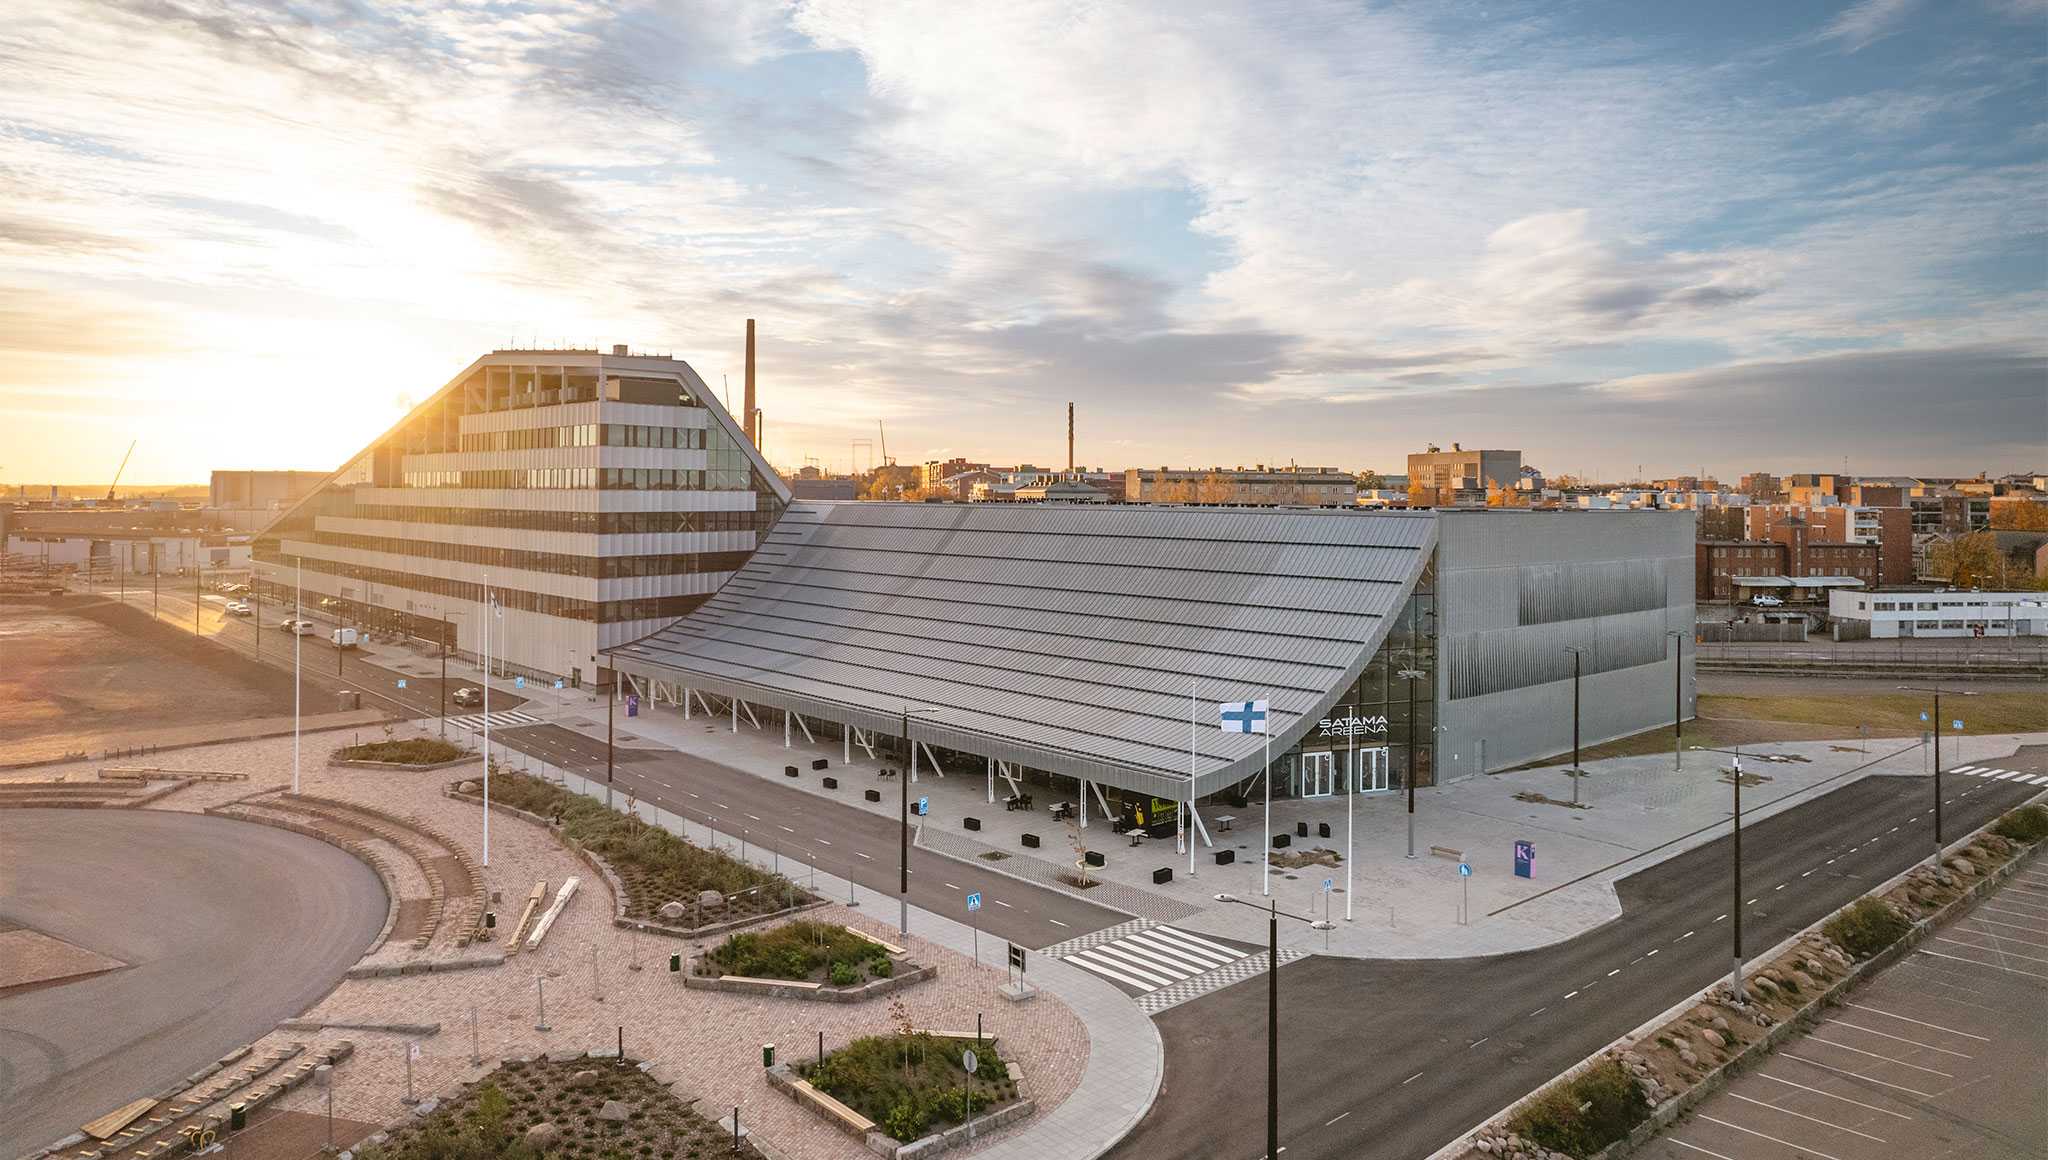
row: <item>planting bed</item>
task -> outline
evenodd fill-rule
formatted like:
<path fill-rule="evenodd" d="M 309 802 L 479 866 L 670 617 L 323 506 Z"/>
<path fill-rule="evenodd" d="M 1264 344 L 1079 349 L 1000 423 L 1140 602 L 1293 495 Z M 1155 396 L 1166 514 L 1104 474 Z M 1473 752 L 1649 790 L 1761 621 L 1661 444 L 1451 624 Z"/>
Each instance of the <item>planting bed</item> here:
<path fill-rule="evenodd" d="M 814 896 L 780 876 L 751 867 L 723 853 L 701 849 L 635 816 L 608 809 L 601 803 L 526 774 L 501 772 L 492 776 L 492 802 L 549 820 L 560 817 L 562 838 L 603 860 L 617 877 L 624 892 L 624 918 L 683 925 L 697 914 L 696 903 L 702 891 L 716 891 L 728 899 L 717 911 L 705 910 L 704 921 L 721 923 L 778 912 L 791 905 L 815 901 Z M 684 903 L 686 918 L 658 919 L 658 908 L 671 901 Z"/>
<path fill-rule="evenodd" d="M 540 1160 L 544 1158 L 659 1158 L 761 1157 L 749 1140 L 735 1152 L 730 1134 L 693 1110 L 638 1067 L 611 1059 L 580 1058 L 561 1062 L 547 1060 L 509 1061 L 455 1098 L 442 1102 L 431 1114 L 390 1131 L 381 1141 L 374 1137 L 355 1153 L 364 1160 Z M 603 1118 L 608 1103 L 624 1107 L 626 1119 Z"/>
<path fill-rule="evenodd" d="M 731 975 L 812 982 L 841 987 L 892 977 L 896 966 L 885 947 L 835 924 L 798 920 L 765 931 L 736 933 L 695 961 L 695 973 L 705 976 Z"/>
<path fill-rule="evenodd" d="M 814 1086 L 875 1123 L 880 1130 L 898 1141 L 909 1142 L 1018 1101 L 1019 1092 L 1006 1064 L 998 1058 L 994 1041 L 900 1032 L 890 1035 L 859 1038 L 815 1062 L 796 1064 L 794 1070 Z M 976 1051 L 978 1068 L 972 1075 L 962 1068 L 962 1052 L 968 1048 Z"/>
<path fill-rule="evenodd" d="M 438 738 L 409 738 L 370 742 L 344 747 L 335 752 L 332 759 L 339 761 L 369 761 L 396 765 L 433 766 L 455 761 L 469 756 L 468 752 L 455 744 Z"/>

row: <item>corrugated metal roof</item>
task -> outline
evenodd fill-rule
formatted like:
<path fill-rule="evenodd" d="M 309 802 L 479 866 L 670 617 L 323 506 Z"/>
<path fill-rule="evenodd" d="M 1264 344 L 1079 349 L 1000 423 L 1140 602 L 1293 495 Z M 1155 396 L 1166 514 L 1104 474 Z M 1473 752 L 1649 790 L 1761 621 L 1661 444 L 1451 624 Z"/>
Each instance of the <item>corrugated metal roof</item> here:
<path fill-rule="evenodd" d="M 914 732 L 933 743 L 1155 793 L 1183 792 L 1190 766 L 1190 680 L 1194 681 L 1195 764 L 1202 793 L 1257 769 L 1263 739 L 1216 729 L 1217 701 L 1270 700 L 1276 752 L 1292 745 L 1332 704 L 1377 647 L 1435 545 L 1435 519 L 1428 513 L 1159 507 L 840 503 L 798 502 L 790 507 L 749 563 L 707 604 L 663 631 L 610 652 L 621 670 L 893 734 L 903 707 L 938 709 L 918 717 Z"/>

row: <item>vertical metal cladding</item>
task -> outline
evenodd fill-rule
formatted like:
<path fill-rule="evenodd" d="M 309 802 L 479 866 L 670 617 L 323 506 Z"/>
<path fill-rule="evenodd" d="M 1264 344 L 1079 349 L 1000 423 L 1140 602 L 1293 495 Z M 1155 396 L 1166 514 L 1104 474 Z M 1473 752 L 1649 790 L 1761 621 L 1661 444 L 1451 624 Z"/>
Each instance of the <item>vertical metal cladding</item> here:
<path fill-rule="evenodd" d="M 1667 587 L 1662 560 L 1643 558 L 1528 564 L 1517 568 L 1518 622 L 1524 626 L 1585 619 L 1663 608 L 1666 600 Z"/>

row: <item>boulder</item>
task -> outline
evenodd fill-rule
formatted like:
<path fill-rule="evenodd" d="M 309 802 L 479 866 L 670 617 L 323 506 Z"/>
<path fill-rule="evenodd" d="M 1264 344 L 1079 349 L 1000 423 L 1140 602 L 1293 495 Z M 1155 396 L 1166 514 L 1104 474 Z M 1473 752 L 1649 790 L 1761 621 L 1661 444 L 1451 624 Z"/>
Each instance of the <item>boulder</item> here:
<path fill-rule="evenodd" d="M 1818 984 L 1814 977 L 1802 970 L 1795 970 L 1792 978 L 1802 991 L 1818 990 Z"/>
<path fill-rule="evenodd" d="M 524 1134 L 525 1143 L 534 1150 L 543 1152 L 554 1147 L 561 1141 L 561 1131 L 553 1122 L 543 1121 L 528 1128 Z"/>
<path fill-rule="evenodd" d="M 610 1122 L 624 1122 L 631 1118 L 631 1110 L 627 1105 L 615 1100 L 607 1100 L 602 1107 L 596 1114 L 597 1119 Z"/>
<path fill-rule="evenodd" d="M 597 1084 L 599 1077 L 595 1070 L 586 1069 L 574 1073 L 569 1082 L 569 1087 L 579 1089 L 592 1087 Z"/>
<path fill-rule="evenodd" d="M 1715 1048 L 1725 1048 L 1727 1041 L 1722 1032 L 1712 1029 L 1705 1029 L 1700 1032 L 1701 1039 L 1709 1045 Z"/>
<path fill-rule="evenodd" d="M 707 889 L 700 892 L 698 900 L 699 907 L 707 911 L 721 909 L 725 904 L 724 895 L 717 891 Z"/>
<path fill-rule="evenodd" d="M 1966 860 L 1960 857 L 1948 859 L 1946 864 L 1949 868 L 1960 874 L 1969 874 L 1974 873 L 1974 866 Z"/>
<path fill-rule="evenodd" d="M 656 911 L 657 917 L 669 921 L 682 920 L 688 916 L 688 908 L 680 901 L 672 900 L 661 905 Z"/>

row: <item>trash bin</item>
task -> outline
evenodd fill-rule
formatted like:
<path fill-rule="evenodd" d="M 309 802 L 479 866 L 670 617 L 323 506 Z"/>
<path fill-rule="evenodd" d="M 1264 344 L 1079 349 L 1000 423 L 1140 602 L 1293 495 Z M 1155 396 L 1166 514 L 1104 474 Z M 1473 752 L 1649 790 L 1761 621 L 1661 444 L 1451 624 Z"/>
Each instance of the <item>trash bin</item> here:
<path fill-rule="evenodd" d="M 765 1069 L 774 1067 L 775 1045 L 771 1043 L 762 1044 L 761 1054 L 762 1058 L 762 1065 Z"/>
<path fill-rule="evenodd" d="M 669 957 L 669 969 L 671 973 L 680 973 L 682 968 L 681 963 L 681 954 L 675 953 Z"/>
<path fill-rule="evenodd" d="M 247 1125 L 247 1113 L 246 1104 L 242 1102 L 237 1102 L 230 1105 L 230 1117 L 229 1126 L 231 1131 L 243 1131 Z"/>

